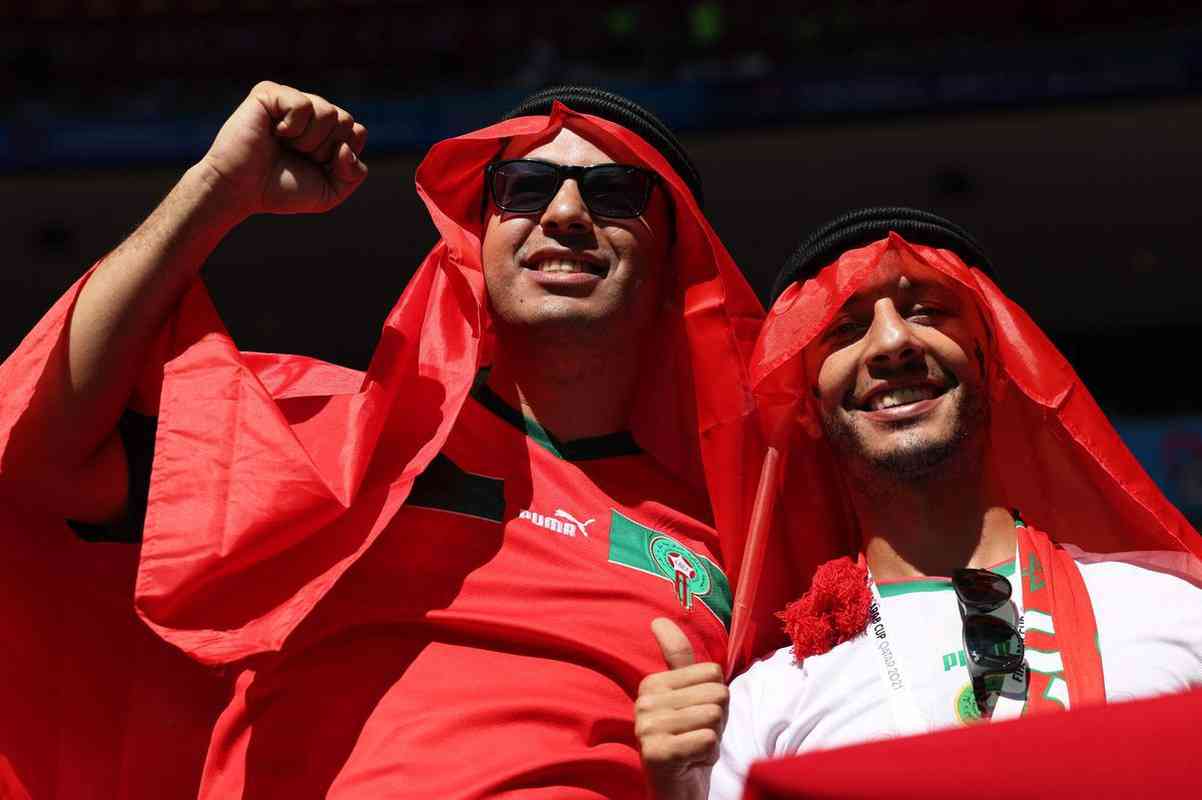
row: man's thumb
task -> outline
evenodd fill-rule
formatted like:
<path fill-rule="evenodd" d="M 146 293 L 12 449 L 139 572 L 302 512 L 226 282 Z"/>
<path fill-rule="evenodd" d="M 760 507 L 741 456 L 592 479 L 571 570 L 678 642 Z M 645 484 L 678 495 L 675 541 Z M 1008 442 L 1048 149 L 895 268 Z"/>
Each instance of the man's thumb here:
<path fill-rule="evenodd" d="M 676 624 L 667 618 L 660 617 L 653 620 L 651 624 L 651 628 L 659 646 L 666 664 L 671 669 L 676 669 L 692 665 L 695 661 L 694 651 L 688 638 Z"/>

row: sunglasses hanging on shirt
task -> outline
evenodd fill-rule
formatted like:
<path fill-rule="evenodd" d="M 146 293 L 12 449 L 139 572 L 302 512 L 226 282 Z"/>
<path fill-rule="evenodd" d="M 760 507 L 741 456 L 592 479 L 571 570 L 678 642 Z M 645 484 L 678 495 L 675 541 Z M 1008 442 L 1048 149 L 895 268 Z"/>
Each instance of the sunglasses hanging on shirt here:
<path fill-rule="evenodd" d="M 990 691 L 986 679 L 1011 674 L 1020 668 L 1024 662 L 1025 650 L 1022 636 L 1014 626 L 991 613 L 1001 608 L 1011 600 L 1012 588 L 1006 577 L 988 570 L 963 568 L 953 571 L 952 584 L 957 596 L 963 624 L 963 640 L 974 693 L 982 714 L 986 714 L 986 704 Z"/>

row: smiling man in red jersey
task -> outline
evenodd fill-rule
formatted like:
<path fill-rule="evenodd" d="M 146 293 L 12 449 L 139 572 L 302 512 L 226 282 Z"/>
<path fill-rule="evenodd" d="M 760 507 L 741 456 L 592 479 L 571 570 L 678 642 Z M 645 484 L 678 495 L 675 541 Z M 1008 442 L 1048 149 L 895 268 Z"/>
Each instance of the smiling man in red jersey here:
<path fill-rule="evenodd" d="M 752 761 L 954 726 L 1185 690 L 1202 684 L 1202 540 L 1147 478 L 1067 364 L 1029 318 L 994 286 L 983 250 L 963 229 L 933 214 L 905 208 L 878 208 L 841 216 L 802 245 L 777 282 L 777 298 L 753 357 L 753 381 L 773 444 L 783 453 L 777 522 L 764 563 L 755 654 L 765 657 L 732 683 L 728 697 L 710 664 L 682 665 L 644 681 L 635 716 L 645 758 L 659 797 L 737 798 Z M 768 618 L 813 575 L 806 593 L 779 614 L 792 646 L 780 647 Z M 666 653 L 681 633 L 667 620 L 655 622 L 655 633 Z"/>
<path fill-rule="evenodd" d="M 742 516 L 742 495 L 715 475 L 754 446 L 746 362 L 763 311 L 701 212 L 701 180 L 678 141 L 654 115 L 622 97 L 590 88 L 564 87 L 535 94 L 496 125 L 435 145 L 417 171 L 417 185 L 441 237 L 387 319 L 371 365 L 365 374 L 305 358 L 240 352 L 229 339 L 196 275 L 208 254 L 231 228 L 254 213 L 321 212 L 343 201 L 365 179 L 363 125 L 322 97 L 263 82 L 230 117 L 210 148 L 145 223 L 62 299 L 3 366 L 3 486 L 61 514 L 92 539 L 141 541 L 135 607 L 150 629 L 200 663 L 222 667 L 232 680 L 229 701 L 209 734 L 200 797 L 635 797 L 645 793 L 629 706 L 640 677 L 656 668 L 659 652 L 643 633 L 652 618 L 667 615 L 688 631 L 707 659 L 723 659 L 731 603 L 715 528 Z M 189 787 L 170 787 L 157 796 L 187 796 Z M 338 264 L 337 279 L 353 280 L 353 268 Z"/>

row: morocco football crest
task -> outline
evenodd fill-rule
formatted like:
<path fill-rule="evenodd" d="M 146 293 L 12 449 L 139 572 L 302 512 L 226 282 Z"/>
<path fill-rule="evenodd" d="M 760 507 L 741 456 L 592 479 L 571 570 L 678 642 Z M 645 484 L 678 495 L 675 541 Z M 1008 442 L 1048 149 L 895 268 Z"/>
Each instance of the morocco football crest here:
<path fill-rule="evenodd" d="M 673 539 L 663 534 L 655 534 L 648 543 L 648 552 L 652 562 L 661 575 L 668 577 L 673 581 L 678 599 L 687 610 L 692 609 L 694 595 L 706 596 L 711 588 L 710 578 L 699 558 Z"/>
<path fill-rule="evenodd" d="M 708 559 L 695 553 L 667 534 L 645 527 L 614 510 L 611 515 L 609 562 L 654 575 L 672 583 L 678 600 L 686 610 L 692 610 L 695 601 L 699 602 L 715 615 L 724 626 L 729 627 L 731 608 L 731 595 L 727 579 L 718 566 Z"/>

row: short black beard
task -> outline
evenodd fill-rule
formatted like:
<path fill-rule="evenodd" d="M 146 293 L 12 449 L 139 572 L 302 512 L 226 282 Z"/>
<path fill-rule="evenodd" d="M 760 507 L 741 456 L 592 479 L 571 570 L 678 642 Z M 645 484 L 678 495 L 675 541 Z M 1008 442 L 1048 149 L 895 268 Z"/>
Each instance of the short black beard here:
<path fill-rule="evenodd" d="M 902 447 L 881 456 L 874 456 L 867 451 L 857 431 L 840 416 L 833 414 L 823 414 L 822 421 L 826 435 L 838 457 L 849 469 L 852 477 L 868 488 L 880 481 L 895 484 L 915 484 L 958 470 L 979 466 L 978 448 L 973 446 L 982 436 L 988 421 L 988 409 L 983 397 L 978 394 L 964 395 L 954 409 L 955 417 L 951 435 L 942 441 Z"/>

